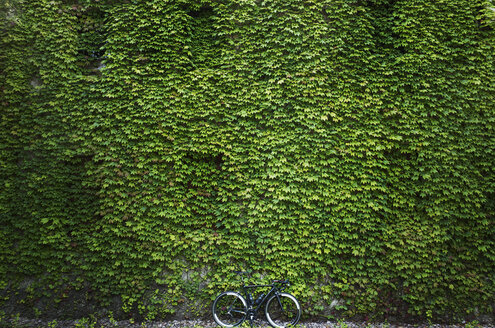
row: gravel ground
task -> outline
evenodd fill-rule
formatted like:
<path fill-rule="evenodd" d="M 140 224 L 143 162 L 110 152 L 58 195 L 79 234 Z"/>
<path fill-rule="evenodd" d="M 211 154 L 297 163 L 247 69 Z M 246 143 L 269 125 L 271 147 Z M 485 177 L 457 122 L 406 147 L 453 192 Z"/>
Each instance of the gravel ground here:
<path fill-rule="evenodd" d="M 25 328 L 77 328 L 81 327 L 94 328 L 190 328 L 208 328 L 217 327 L 216 323 L 212 321 L 197 320 L 165 321 L 162 322 L 158 321 L 143 323 L 132 323 L 129 321 L 111 321 L 107 319 L 98 320 L 98 323 L 92 323 L 87 319 L 71 321 L 48 321 L 33 319 L 18 318 L 0 322 L 0 327 Z M 466 323 L 457 325 L 427 324 L 400 324 L 378 323 L 371 324 L 362 322 L 344 322 L 324 321 L 322 322 L 302 322 L 298 325 L 302 328 L 495 328 L 495 325 L 491 324 Z M 263 328 L 270 327 L 266 321 L 255 321 L 255 328 Z M 249 327 L 248 325 L 243 327 Z"/>

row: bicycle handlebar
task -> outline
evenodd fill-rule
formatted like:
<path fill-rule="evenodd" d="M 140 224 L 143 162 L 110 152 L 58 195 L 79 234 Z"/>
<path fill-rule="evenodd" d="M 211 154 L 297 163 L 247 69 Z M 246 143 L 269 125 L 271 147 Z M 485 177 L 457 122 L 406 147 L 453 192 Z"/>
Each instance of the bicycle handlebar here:
<path fill-rule="evenodd" d="M 248 275 L 251 273 L 247 271 L 232 271 L 235 273 L 241 275 Z"/>

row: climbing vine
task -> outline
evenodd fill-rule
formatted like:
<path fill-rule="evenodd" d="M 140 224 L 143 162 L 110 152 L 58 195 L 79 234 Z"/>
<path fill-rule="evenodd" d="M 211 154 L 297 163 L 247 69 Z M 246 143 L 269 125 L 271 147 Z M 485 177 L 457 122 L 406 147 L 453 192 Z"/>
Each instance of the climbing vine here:
<path fill-rule="evenodd" d="M 239 267 L 252 268 L 261 280 L 289 277 L 293 282 L 292 292 L 303 301 L 306 314 L 323 316 L 432 317 L 455 320 L 481 314 L 493 314 L 495 258 L 494 194 L 495 18 L 490 1 L 358 0 L 237 0 L 126 1 L 98 0 L 5 0 L 1 2 L 0 101 L 0 284 L 4 305 L 13 301 L 16 291 L 23 290 L 26 311 L 43 312 L 49 298 L 60 308 L 68 307 L 74 293 L 84 294 L 86 302 L 109 308 L 117 302 L 126 316 L 163 317 L 186 307 L 194 315 L 208 315 L 203 308 L 222 288 L 234 288 L 238 282 L 230 271 Z"/>

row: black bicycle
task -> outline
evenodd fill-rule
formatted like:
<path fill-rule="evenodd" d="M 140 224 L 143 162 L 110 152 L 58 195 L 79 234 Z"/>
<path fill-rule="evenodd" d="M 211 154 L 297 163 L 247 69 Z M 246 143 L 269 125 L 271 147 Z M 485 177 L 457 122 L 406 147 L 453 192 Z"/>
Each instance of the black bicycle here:
<path fill-rule="evenodd" d="M 257 313 L 261 308 L 265 303 L 264 311 L 267 320 L 272 327 L 281 328 L 296 325 L 300 318 L 301 312 L 301 308 L 297 299 L 292 295 L 282 291 L 290 286 L 289 280 L 273 280 L 271 285 L 245 285 L 243 280 L 242 290 L 244 297 L 241 292 L 231 291 L 227 291 L 220 294 L 216 297 L 212 307 L 213 317 L 216 323 L 224 327 L 234 327 L 239 325 L 247 319 L 252 327 Z M 264 288 L 271 287 L 267 294 L 261 293 L 254 299 L 250 291 L 251 289 Z M 249 272 L 233 271 L 242 276 L 247 275 Z"/>

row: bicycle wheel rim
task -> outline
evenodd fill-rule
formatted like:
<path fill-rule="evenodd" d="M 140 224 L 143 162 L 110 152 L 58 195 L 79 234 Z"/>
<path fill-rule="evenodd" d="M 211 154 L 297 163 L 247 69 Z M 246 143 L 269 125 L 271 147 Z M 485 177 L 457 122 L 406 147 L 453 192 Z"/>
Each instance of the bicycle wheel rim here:
<path fill-rule="evenodd" d="M 238 293 L 234 292 L 226 292 L 219 295 L 215 300 L 213 306 L 213 315 L 215 322 L 221 326 L 226 327 L 234 327 L 242 323 L 246 317 L 247 307 L 246 301 Z"/>
<path fill-rule="evenodd" d="M 292 326 L 296 325 L 299 320 L 301 312 L 300 306 L 296 298 L 289 294 L 284 293 L 277 296 L 275 295 L 269 299 L 266 305 L 265 310 L 266 317 L 271 326 L 278 328 L 283 328 Z"/>

